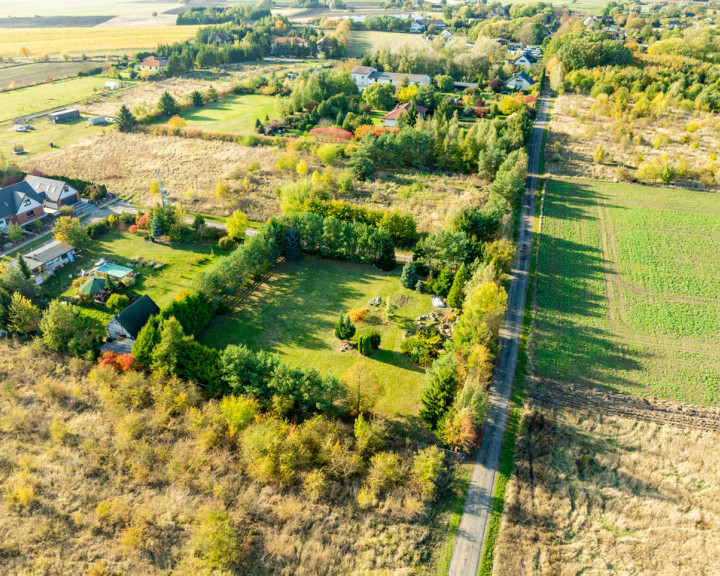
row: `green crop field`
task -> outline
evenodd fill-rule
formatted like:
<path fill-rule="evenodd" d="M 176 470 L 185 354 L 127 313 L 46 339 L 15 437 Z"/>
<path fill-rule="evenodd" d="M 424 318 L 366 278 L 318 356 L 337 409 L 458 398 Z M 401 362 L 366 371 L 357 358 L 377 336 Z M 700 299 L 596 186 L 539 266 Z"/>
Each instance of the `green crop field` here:
<path fill-rule="evenodd" d="M 308 258 L 299 263 L 284 263 L 277 266 L 272 278 L 249 296 L 235 312 L 216 317 L 200 335 L 200 341 L 209 346 L 223 348 L 229 344 L 244 344 L 252 349 L 277 352 L 290 364 L 315 367 L 322 372 L 331 371 L 340 378 L 355 363 L 364 362 L 386 389 L 377 407 L 383 413 L 414 419 L 418 412 L 421 388 L 424 383 L 424 370 L 412 364 L 399 350 L 404 327 L 414 324 L 415 318 L 432 310 L 431 297 L 402 288 L 399 283 L 400 267 L 391 272 L 381 272 L 371 266 Z M 358 333 L 376 327 L 382 334 L 381 348 L 366 359 L 355 350 L 337 351 L 339 341 L 334 337 L 334 326 L 340 315 L 361 306 L 369 310 L 368 321 L 357 324 Z M 393 320 L 388 324 L 381 321 L 379 311 L 366 303 L 375 296 L 388 297 L 398 306 Z"/>
<path fill-rule="evenodd" d="M 535 334 L 537 377 L 565 384 L 590 385 L 704 405 L 720 404 L 720 275 L 720 207 L 716 195 L 703 192 L 606 183 L 550 181 L 547 190 L 538 266 L 537 312 Z"/>
<path fill-rule="evenodd" d="M 183 113 L 183 117 L 187 120 L 187 126 L 210 130 L 225 132 L 249 132 L 254 129 L 256 119 L 263 121 L 267 114 L 270 118 L 276 117 L 275 102 L 275 97 L 256 95 L 235 95 L 224 98 L 220 101 Z"/>
<path fill-rule="evenodd" d="M 10 120 L 40 112 L 82 100 L 93 96 L 96 92 L 104 87 L 107 78 L 103 76 L 93 76 L 68 79 L 10 91 L 0 95 L 2 106 L 0 110 L 0 121 Z"/>
<path fill-rule="evenodd" d="M 349 35 L 347 53 L 348 57 L 357 57 L 361 58 L 365 55 L 384 48 L 390 48 L 395 50 L 403 44 L 408 44 L 411 46 L 419 48 L 425 46 L 425 40 L 423 36 L 418 34 L 391 32 L 369 31 L 360 31 L 352 30 Z"/>

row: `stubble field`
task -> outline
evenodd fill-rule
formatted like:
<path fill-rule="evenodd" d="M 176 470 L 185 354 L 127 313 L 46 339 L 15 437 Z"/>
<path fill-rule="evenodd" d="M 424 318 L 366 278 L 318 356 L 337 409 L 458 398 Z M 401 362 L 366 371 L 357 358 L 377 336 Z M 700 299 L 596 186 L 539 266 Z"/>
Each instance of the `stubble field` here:
<path fill-rule="evenodd" d="M 605 183 L 551 181 L 547 188 L 538 270 L 536 326 L 534 335 L 536 377 L 565 389 L 577 386 L 624 392 L 699 405 L 720 404 L 720 281 L 715 273 L 720 263 L 720 211 L 715 194 Z"/>

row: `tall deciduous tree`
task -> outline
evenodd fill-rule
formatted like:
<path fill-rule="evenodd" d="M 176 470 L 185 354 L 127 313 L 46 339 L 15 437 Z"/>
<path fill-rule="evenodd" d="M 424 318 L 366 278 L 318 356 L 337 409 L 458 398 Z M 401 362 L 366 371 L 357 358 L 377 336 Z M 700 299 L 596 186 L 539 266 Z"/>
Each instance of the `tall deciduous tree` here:
<path fill-rule="evenodd" d="M 8 328 L 12 331 L 25 334 L 37 330 L 40 322 L 41 314 L 39 309 L 27 298 L 18 293 L 14 293 L 11 298 L 11 302 L 8 311 Z"/>
<path fill-rule="evenodd" d="M 76 218 L 68 216 L 63 216 L 58 219 L 54 226 L 54 236 L 56 240 L 72 245 L 76 249 L 80 250 L 86 247 L 89 243 L 90 239 L 87 232 L 87 229 L 83 227 L 81 222 Z"/>
<path fill-rule="evenodd" d="M 384 388 L 366 362 L 361 361 L 352 365 L 348 370 L 343 378 L 343 380 L 346 390 L 345 404 L 353 413 L 358 414 L 366 413 L 372 410 L 375 405 L 384 392 Z"/>
<path fill-rule="evenodd" d="M 231 216 L 227 219 L 226 224 L 228 232 L 228 236 L 234 240 L 241 241 L 245 239 L 248 222 L 247 216 L 242 212 L 236 209 Z"/>
<path fill-rule="evenodd" d="M 46 346 L 51 350 L 66 352 L 72 355 L 81 355 L 90 349 L 92 342 L 95 337 L 94 331 L 88 318 L 83 316 L 79 307 L 53 300 L 43 315 L 39 325 L 42 335 L 42 339 Z"/>

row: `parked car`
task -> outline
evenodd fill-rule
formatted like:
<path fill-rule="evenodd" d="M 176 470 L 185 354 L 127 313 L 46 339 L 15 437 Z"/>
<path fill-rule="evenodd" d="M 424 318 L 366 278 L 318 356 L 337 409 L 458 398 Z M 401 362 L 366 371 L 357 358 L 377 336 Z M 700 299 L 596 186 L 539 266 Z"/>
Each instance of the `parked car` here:
<path fill-rule="evenodd" d="M 27 124 L 22 126 L 23 127 L 28 131 L 33 130 L 35 130 L 35 127 L 31 125 Z"/>
<path fill-rule="evenodd" d="M 28 129 L 24 126 L 16 126 L 15 129 L 16 132 L 28 132 Z"/>

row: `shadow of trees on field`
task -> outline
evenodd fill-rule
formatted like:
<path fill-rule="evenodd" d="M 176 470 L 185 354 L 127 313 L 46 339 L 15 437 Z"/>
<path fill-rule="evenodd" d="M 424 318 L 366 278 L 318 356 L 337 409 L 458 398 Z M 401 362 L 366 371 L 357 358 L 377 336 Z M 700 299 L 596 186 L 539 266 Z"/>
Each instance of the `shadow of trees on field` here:
<path fill-rule="evenodd" d="M 555 381 L 614 389 L 618 386 L 634 388 L 639 386 L 632 373 L 644 370 L 643 362 L 652 352 L 643 352 L 623 346 L 612 332 L 606 290 L 606 278 L 615 273 L 606 261 L 601 247 L 602 235 L 595 199 L 607 197 L 586 186 L 554 181 L 549 187 L 545 216 L 548 220 L 543 226 L 536 278 L 536 321 L 534 336 L 536 344 L 535 371 L 537 376 Z"/>

